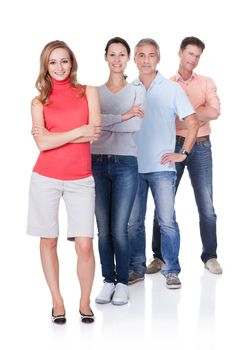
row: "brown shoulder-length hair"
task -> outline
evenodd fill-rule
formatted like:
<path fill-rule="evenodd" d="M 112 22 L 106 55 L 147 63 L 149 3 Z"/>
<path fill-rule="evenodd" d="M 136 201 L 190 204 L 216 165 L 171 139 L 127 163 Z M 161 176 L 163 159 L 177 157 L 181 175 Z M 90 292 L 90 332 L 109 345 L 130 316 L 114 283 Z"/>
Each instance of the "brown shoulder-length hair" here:
<path fill-rule="evenodd" d="M 82 97 L 84 94 L 84 86 L 78 83 L 77 78 L 77 72 L 78 66 L 76 58 L 73 52 L 65 42 L 59 40 L 55 40 L 46 44 L 41 53 L 40 58 L 40 69 L 38 77 L 35 85 L 40 94 L 38 98 L 43 104 L 47 104 L 49 102 L 48 99 L 52 89 L 52 85 L 51 78 L 48 71 L 49 58 L 52 51 L 58 48 L 65 49 L 68 53 L 70 57 L 71 63 L 72 65 L 69 78 L 71 86 L 75 89 L 79 90 Z"/>

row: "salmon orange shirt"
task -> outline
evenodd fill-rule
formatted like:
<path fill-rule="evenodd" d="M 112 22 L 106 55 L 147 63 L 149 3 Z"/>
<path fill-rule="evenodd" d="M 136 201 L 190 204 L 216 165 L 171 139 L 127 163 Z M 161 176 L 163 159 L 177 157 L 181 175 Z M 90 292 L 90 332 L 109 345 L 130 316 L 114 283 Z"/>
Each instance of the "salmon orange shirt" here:
<path fill-rule="evenodd" d="M 186 93 L 194 109 L 198 108 L 200 106 L 210 106 L 217 110 L 220 114 L 220 103 L 219 98 L 217 94 L 217 89 L 215 84 L 211 78 L 200 75 L 193 72 L 193 73 L 190 79 L 186 81 L 183 80 L 179 73 L 169 79 L 177 82 L 183 89 Z M 209 120 L 206 124 L 199 128 L 198 137 L 209 135 L 211 131 Z M 187 129 L 177 129 L 176 134 L 180 136 L 186 137 Z"/>

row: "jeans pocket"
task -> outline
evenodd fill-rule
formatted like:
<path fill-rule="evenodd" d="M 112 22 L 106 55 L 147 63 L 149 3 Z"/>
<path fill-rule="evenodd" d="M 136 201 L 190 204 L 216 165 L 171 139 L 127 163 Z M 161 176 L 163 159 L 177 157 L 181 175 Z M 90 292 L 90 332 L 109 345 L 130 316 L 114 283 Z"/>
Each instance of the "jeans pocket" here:
<path fill-rule="evenodd" d="M 137 158 L 134 156 L 117 156 L 117 160 L 118 164 L 129 167 L 137 167 L 138 165 Z"/>

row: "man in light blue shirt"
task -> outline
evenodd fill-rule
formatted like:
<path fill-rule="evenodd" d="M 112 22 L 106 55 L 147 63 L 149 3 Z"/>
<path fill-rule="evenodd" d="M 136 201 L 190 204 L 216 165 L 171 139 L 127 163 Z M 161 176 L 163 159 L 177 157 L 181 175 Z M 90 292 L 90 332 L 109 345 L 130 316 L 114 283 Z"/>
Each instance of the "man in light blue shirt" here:
<path fill-rule="evenodd" d="M 199 124 L 193 109 L 185 93 L 178 84 L 163 77 L 156 69 L 160 59 L 160 52 L 158 44 L 152 39 L 141 39 L 135 47 L 135 60 L 139 73 L 139 78 L 132 84 L 142 86 L 145 91 L 144 111 L 145 115 L 142 128 L 136 135 L 136 141 L 138 148 L 139 186 L 129 222 L 130 252 L 130 262 L 129 285 L 144 279 L 146 268 L 145 241 L 145 219 L 148 190 L 151 189 L 160 228 L 161 240 L 161 251 L 165 263 L 160 271 L 166 277 L 166 286 L 171 289 L 181 288 L 181 283 L 178 277 L 180 266 L 178 257 L 180 244 L 179 228 L 176 221 L 174 207 L 176 174 L 175 163 L 184 161 L 188 157 L 196 138 Z M 183 121 L 188 132 L 182 148 L 181 153 L 174 153 L 176 138 L 176 117 Z"/>

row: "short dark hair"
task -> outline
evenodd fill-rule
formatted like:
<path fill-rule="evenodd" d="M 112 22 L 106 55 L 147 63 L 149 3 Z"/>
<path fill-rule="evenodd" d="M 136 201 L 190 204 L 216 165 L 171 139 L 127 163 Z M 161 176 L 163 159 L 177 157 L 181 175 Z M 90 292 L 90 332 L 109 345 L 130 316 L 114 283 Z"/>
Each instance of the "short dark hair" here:
<path fill-rule="evenodd" d="M 107 55 L 108 50 L 111 45 L 115 43 L 119 44 L 119 43 L 123 45 L 126 49 L 129 56 L 131 51 L 129 44 L 125 41 L 127 40 L 125 40 L 120 37 L 113 37 L 115 38 L 111 38 L 107 43 L 105 49 L 105 55 Z"/>
<path fill-rule="evenodd" d="M 198 47 L 203 51 L 205 49 L 205 45 L 199 38 L 192 36 L 188 37 L 187 37 L 183 39 L 180 45 L 180 49 L 183 50 L 189 45 L 193 45 Z"/>

